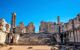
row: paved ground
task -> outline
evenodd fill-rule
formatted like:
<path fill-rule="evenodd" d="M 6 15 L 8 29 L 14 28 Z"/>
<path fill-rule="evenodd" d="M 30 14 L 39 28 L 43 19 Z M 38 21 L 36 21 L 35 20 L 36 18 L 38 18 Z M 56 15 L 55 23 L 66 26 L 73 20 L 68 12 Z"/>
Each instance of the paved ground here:
<path fill-rule="evenodd" d="M 2 46 L 1 45 L 0 50 L 51 50 L 51 46 L 43 45 L 7 45 L 6 46 Z"/>

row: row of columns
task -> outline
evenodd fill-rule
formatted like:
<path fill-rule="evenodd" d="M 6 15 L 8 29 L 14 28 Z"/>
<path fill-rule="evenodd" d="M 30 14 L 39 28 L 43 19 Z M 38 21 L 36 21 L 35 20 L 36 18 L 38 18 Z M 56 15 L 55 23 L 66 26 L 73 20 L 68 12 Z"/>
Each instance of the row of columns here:
<path fill-rule="evenodd" d="M 74 33 L 73 35 L 73 31 L 68 31 L 69 37 L 69 41 L 71 42 L 75 42 L 73 41 L 78 42 L 80 42 L 80 34 L 79 30 L 76 30 L 75 28 Z M 74 38 L 75 35 L 75 40 Z"/>

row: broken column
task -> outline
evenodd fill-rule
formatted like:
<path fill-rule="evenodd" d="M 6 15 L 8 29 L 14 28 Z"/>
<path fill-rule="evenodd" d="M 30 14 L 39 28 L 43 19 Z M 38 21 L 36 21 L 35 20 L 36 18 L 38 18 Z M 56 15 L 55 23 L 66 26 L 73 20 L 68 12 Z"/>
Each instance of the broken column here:
<path fill-rule="evenodd" d="M 16 12 L 12 13 L 12 17 L 11 24 L 11 29 L 12 37 L 11 41 L 14 41 L 12 43 L 16 44 L 17 43 L 18 43 L 19 36 L 20 35 L 15 32 L 16 26 L 16 13 L 14 13 Z"/>

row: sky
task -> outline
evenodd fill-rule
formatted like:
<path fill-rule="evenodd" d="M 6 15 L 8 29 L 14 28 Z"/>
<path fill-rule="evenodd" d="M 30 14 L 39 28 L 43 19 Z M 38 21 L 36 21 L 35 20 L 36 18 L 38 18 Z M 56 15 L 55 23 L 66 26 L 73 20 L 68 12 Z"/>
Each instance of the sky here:
<path fill-rule="evenodd" d="M 61 16 L 60 17 L 61 22 L 68 22 L 69 19 L 75 18 L 78 13 L 80 13 L 80 0 L 0 0 L 0 18 L 4 18 L 8 23 L 11 23 L 11 19 L 12 15 L 10 15 L 14 12 L 16 12 L 16 26 L 18 26 L 20 22 L 24 22 L 24 25 L 27 26 L 29 22 L 33 22 L 35 26 L 36 30 L 37 33 L 39 30 L 39 26 L 41 21 L 52 22 L 57 22 L 57 16 Z"/>

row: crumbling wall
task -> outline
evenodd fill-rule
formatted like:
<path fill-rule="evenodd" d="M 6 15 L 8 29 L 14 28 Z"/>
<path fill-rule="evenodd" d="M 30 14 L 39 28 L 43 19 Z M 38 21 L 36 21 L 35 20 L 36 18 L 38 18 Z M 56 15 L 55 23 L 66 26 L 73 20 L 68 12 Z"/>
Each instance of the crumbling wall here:
<path fill-rule="evenodd" d="M 0 32 L 0 44 L 5 44 L 6 37 L 6 33 L 1 31 Z"/>

